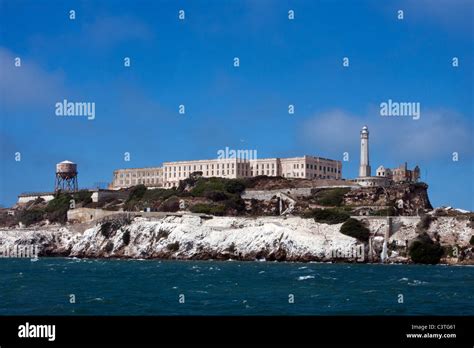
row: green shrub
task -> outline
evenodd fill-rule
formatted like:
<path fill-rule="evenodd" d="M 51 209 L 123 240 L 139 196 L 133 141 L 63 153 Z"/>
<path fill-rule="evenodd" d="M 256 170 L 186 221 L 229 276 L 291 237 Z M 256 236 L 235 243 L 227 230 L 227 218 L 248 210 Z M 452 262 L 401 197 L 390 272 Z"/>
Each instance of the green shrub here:
<path fill-rule="evenodd" d="M 239 196 L 237 195 L 233 195 L 235 196 L 232 196 L 227 200 L 223 202 L 223 203 L 226 208 L 227 209 L 231 209 L 235 210 L 240 213 L 245 211 L 246 207 L 245 205 L 245 201 Z"/>
<path fill-rule="evenodd" d="M 177 188 L 177 191 L 181 193 L 181 192 L 185 192 L 188 187 L 194 187 L 199 177 L 197 176 L 193 176 L 191 173 L 191 176 L 185 179 L 179 181 L 179 184 Z"/>
<path fill-rule="evenodd" d="M 195 205 L 190 208 L 191 212 L 195 213 L 213 215 L 219 216 L 223 216 L 224 215 L 226 211 L 226 207 L 224 205 L 218 204 L 208 204 L 200 203 Z"/>
<path fill-rule="evenodd" d="M 20 222 L 27 226 L 37 223 L 43 220 L 44 212 L 43 210 L 38 208 L 34 208 L 34 209 L 27 210 L 23 210 L 20 214 L 19 219 Z"/>
<path fill-rule="evenodd" d="M 230 179 L 214 177 L 209 178 L 198 178 L 195 182 L 194 186 L 191 191 L 191 194 L 196 197 L 203 197 L 209 192 L 220 192 L 229 194 L 234 195 L 239 195 L 246 189 L 245 181 L 240 179 Z"/>
<path fill-rule="evenodd" d="M 341 225 L 340 232 L 344 234 L 355 238 L 359 240 L 359 241 L 368 242 L 370 234 L 370 232 L 368 228 L 364 226 L 362 222 L 356 219 L 350 218 L 349 218 Z"/>
<path fill-rule="evenodd" d="M 235 253 L 236 249 L 235 244 L 233 241 L 226 250 L 227 251 L 230 253 Z"/>
<path fill-rule="evenodd" d="M 53 199 L 49 201 L 46 207 L 46 212 L 51 212 L 63 209 L 65 208 L 68 210 L 71 204 L 71 200 L 74 198 L 68 193 L 64 193 L 58 192 Z"/>
<path fill-rule="evenodd" d="M 174 196 L 172 196 L 161 203 L 160 207 L 159 205 L 159 210 L 165 212 L 176 212 L 180 209 L 179 202 L 180 201 L 178 197 Z"/>
<path fill-rule="evenodd" d="M 129 216 L 124 214 L 120 214 L 122 215 L 116 215 L 111 217 L 107 217 L 102 220 L 100 226 L 99 231 L 105 238 L 109 238 L 112 234 L 122 227 L 127 225 L 131 223 L 131 220 Z"/>
<path fill-rule="evenodd" d="M 342 211 L 335 209 L 315 209 L 302 215 L 306 218 L 314 218 L 315 221 L 320 223 L 335 224 L 341 223 L 345 221 L 350 218 L 350 215 Z"/>
<path fill-rule="evenodd" d="M 209 178 L 200 178 L 196 181 L 195 185 L 191 191 L 191 194 L 196 197 L 203 197 L 207 192 L 216 191 L 225 192 L 225 183 L 226 179 L 222 178 L 213 177 Z"/>
<path fill-rule="evenodd" d="M 416 238 L 411 244 L 409 251 L 409 255 L 414 263 L 429 264 L 435 264 L 439 263 L 440 259 L 443 254 L 443 249 L 440 244 L 432 241 L 428 234 L 424 233 Z"/>
<path fill-rule="evenodd" d="M 422 216 L 416 227 L 416 229 L 418 233 L 422 233 L 426 232 L 429 228 L 431 224 L 432 220 L 433 221 L 437 219 L 431 215 L 427 215 L 427 214 Z"/>
<path fill-rule="evenodd" d="M 158 240 L 162 239 L 166 239 L 168 236 L 170 232 L 168 230 L 162 229 L 160 228 L 157 234 L 156 239 Z"/>
<path fill-rule="evenodd" d="M 81 190 L 73 194 L 73 198 L 74 198 L 76 204 L 79 203 L 81 203 L 83 207 L 84 206 L 90 203 L 92 203 L 92 192 L 91 192 L 87 190 Z"/>
<path fill-rule="evenodd" d="M 142 184 L 132 187 L 128 197 L 127 201 L 136 200 L 140 200 L 145 194 L 147 190 L 146 186 Z"/>
<path fill-rule="evenodd" d="M 327 189 L 323 189 L 315 194 L 315 199 L 318 204 L 325 206 L 335 206 L 340 207 L 343 203 L 344 195 L 350 191 L 350 188 L 331 188 Z"/>
<path fill-rule="evenodd" d="M 107 222 L 102 223 L 100 227 L 100 232 L 103 237 L 108 238 L 112 234 L 113 230 L 112 222 L 111 221 L 107 221 Z"/>
<path fill-rule="evenodd" d="M 243 181 L 238 179 L 229 179 L 225 184 L 225 190 L 230 193 L 233 194 L 239 194 L 239 195 L 246 189 L 245 185 Z"/>
<path fill-rule="evenodd" d="M 228 199 L 228 195 L 221 191 L 207 191 L 204 193 L 204 197 L 211 199 L 213 201 L 223 201 Z"/>
<path fill-rule="evenodd" d="M 178 194 L 175 189 L 167 189 L 157 188 L 159 189 L 155 189 L 147 190 L 142 198 L 143 200 L 144 201 L 150 203 L 167 199 Z"/>
<path fill-rule="evenodd" d="M 108 241 L 104 249 L 105 249 L 106 252 L 109 253 L 113 250 L 114 246 L 113 242 L 112 241 Z"/>
<path fill-rule="evenodd" d="M 170 251 L 178 251 L 180 245 L 178 241 L 176 241 L 176 242 L 168 244 L 167 247 Z"/>
<path fill-rule="evenodd" d="M 122 237 L 123 243 L 126 245 L 128 245 L 130 241 L 130 231 L 127 229 L 124 233 Z"/>
<path fill-rule="evenodd" d="M 58 192 L 53 199 L 49 201 L 45 209 L 47 218 L 50 222 L 54 222 L 65 223 L 67 220 L 67 212 L 70 208 L 71 204 L 71 200 L 73 200 L 73 196 L 68 193 Z"/>
<path fill-rule="evenodd" d="M 68 209 L 66 208 L 59 210 L 50 212 L 46 214 L 47 218 L 50 222 L 55 222 L 59 223 L 64 224 L 67 222 L 67 213 Z"/>

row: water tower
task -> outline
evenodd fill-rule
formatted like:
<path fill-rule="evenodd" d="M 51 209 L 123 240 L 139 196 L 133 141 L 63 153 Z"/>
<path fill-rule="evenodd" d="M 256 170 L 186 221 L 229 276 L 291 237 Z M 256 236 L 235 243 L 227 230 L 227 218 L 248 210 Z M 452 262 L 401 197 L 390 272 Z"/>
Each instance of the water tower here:
<path fill-rule="evenodd" d="M 67 160 L 56 164 L 55 187 L 55 191 L 67 191 L 74 192 L 78 191 L 77 170 L 77 164 Z"/>

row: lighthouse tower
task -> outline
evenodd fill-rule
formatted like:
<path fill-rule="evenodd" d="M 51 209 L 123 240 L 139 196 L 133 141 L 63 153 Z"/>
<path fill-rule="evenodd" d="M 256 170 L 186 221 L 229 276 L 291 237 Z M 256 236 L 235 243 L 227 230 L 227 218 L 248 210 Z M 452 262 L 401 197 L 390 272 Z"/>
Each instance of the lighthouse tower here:
<path fill-rule="evenodd" d="M 361 146 L 360 168 L 359 169 L 359 177 L 370 177 L 371 175 L 371 168 L 369 162 L 369 134 L 368 127 L 364 126 L 360 132 Z"/>

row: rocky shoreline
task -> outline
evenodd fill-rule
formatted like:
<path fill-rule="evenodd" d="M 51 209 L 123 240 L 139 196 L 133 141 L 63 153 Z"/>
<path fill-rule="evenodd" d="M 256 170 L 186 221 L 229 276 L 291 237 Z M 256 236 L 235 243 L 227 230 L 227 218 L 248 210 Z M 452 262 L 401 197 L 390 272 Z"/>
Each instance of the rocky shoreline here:
<path fill-rule="evenodd" d="M 82 231 L 78 230 L 74 225 L 58 226 L 60 225 L 23 229 L 0 229 L 0 246 L 3 250 L 36 245 L 40 256 L 56 256 L 86 258 L 118 258 L 204 260 L 210 259 L 225 260 L 229 259 L 251 261 L 257 260 L 307 262 L 349 262 L 380 263 L 384 241 L 387 247 L 385 263 L 411 263 L 407 253 L 408 242 L 417 236 L 418 217 L 360 217 L 372 233 L 369 242 L 365 243 L 339 232 L 341 224 L 326 224 L 295 216 L 287 217 L 222 217 L 200 216 L 184 214 L 180 216 L 170 216 L 150 219 L 137 217 L 130 221 L 116 220 L 104 221 Z M 456 217 L 438 217 L 431 223 L 427 232 L 448 250 L 453 249 L 440 262 L 448 264 L 474 264 L 473 248 L 469 244 L 472 232 L 468 219 Z"/>

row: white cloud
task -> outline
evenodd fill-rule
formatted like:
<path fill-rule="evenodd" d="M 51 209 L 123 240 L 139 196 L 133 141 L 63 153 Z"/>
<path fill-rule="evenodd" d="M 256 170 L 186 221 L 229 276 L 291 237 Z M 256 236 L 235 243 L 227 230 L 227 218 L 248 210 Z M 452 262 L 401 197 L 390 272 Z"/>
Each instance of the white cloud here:
<path fill-rule="evenodd" d="M 0 88 L 1 104 L 2 108 L 16 107 L 21 106 L 34 106 L 43 105 L 50 106 L 63 94 L 65 89 L 64 82 L 64 75 L 61 71 L 49 72 L 44 69 L 28 58 L 20 54 L 15 54 L 7 49 L 0 47 L 0 66 L 2 67 L 0 71 Z M 14 60 L 17 56 L 21 58 L 21 67 L 15 67 Z"/>
<path fill-rule="evenodd" d="M 302 143 L 323 152 L 340 154 L 345 151 L 358 151 L 360 127 L 367 125 L 370 131 L 370 137 L 371 151 L 380 155 L 387 155 L 393 161 L 416 161 L 440 158 L 450 158 L 452 152 L 456 151 L 466 157 L 472 156 L 473 152 L 471 135 L 473 130 L 468 121 L 457 113 L 450 110 L 422 110 L 421 118 L 417 121 L 407 117 L 382 117 L 377 114 L 358 116 L 339 109 L 317 114 L 307 119 L 304 123 L 300 131 Z"/>

